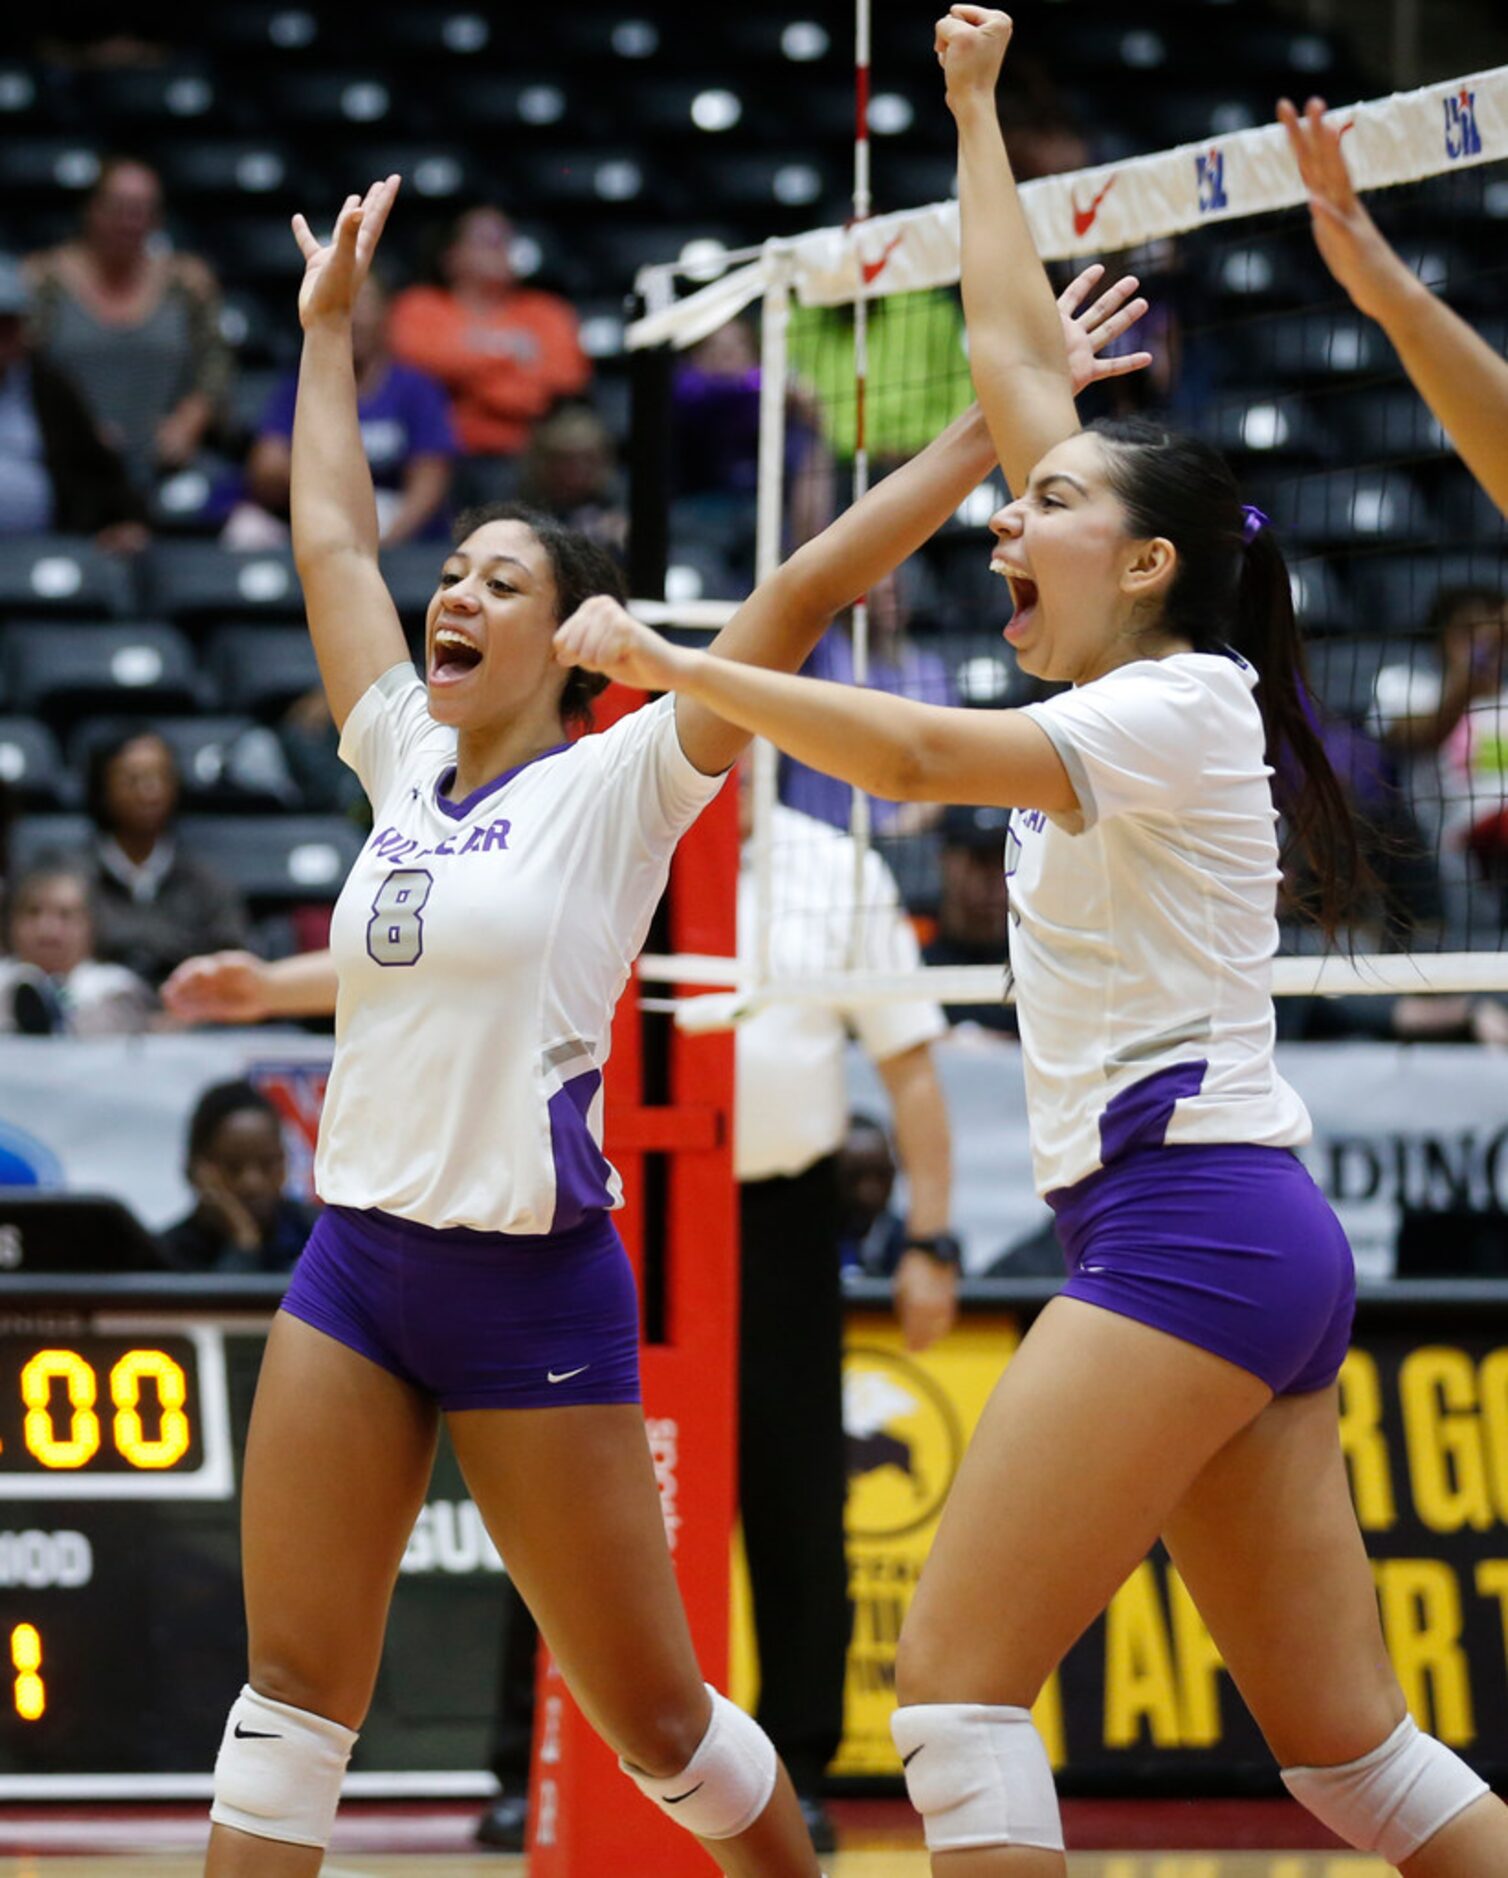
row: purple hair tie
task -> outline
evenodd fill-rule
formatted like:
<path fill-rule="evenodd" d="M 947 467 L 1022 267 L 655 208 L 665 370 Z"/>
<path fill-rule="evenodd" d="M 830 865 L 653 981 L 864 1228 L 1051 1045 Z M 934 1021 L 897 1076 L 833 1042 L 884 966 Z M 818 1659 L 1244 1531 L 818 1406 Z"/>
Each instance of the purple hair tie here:
<path fill-rule="evenodd" d="M 1270 525 L 1270 517 L 1254 505 L 1243 505 L 1243 538 L 1245 543 L 1249 545 L 1263 528 Z"/>

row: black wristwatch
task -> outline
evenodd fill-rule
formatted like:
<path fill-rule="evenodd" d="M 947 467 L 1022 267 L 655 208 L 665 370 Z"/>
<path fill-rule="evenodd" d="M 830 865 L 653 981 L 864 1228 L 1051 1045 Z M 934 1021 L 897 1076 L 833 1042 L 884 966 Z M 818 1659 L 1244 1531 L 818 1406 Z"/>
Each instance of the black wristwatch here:
<path fill-rule="evenodd" d="M 943 1232 L 931 1235 L 908 1235 L 903 1244 L 903 1252 L 918 1251 L 939 1264 L 956 1269 L 961 1268 L 961 1248 L 957 1239 L 951 1233 Z"/>

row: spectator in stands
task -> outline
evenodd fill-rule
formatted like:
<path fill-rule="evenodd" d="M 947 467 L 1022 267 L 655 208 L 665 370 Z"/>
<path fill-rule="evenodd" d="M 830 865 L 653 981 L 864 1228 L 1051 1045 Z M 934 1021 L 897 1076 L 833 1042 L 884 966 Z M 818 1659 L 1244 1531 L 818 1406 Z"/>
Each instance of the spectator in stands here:
<path fill-rule="evenodd" d="M 10 898 L 8 924 L 10 957 L 0 961 L 0 1032 L 87 1037 L 135 1033 L 148 1028 L 158 1003 L 149 986 L 125 966 L 94 958 L 94 930 L 88 874 L 79 864 L 57 859 L 36 864 L 18 882 Z"/>
<path fill-rule="evenodd" d="M 31 346 L 27 323 L 33 308 L 33 295 L 20 264 L 0 255 L 0 536 L 48 532 L 94 535 L 101 546 L 121 552 L 133 552 L 146 544 L 145 505 L 130 483 L 119 454 L 104 441 L 90 410 L 68 378 Z"/>
<path fill-rule="evenodd" d="M 120 451 L 134 486 L 146 493 L 160 474 L 182 468 L 198 455 L 220 413 L 230 370 L 230 355 L 218 327 L 219 295 L 212 272 L 199 257 L 176 253 L 159 241 L 163 198 L 156 171 L 134 158 L 108 158 L 89 196 L 79 237 L 30 259 L 28 265 L 35 291 L 37 344 L 50 363 L 71 377 L 109 439 Z"/>
<path fill-rule="evenodd" d="M 905 563 L 873 588 L 868 596 L 868 686 L 896 695 L 942 706 L 958 702 L 953 681 L 944 659 L 918 645 L 909 635 L 915 571 Z M 845 830 L 850 825 L 851 791 L 847 785 L 786 757 L 781 762 L 780 796 L 787 805 Z M 844 614 L 823 637 L 803 668 L 804 675 L 841 683 L 855 683 L 855 655 L 851 614 Z M 871 797 L 871 824 L 875 833 L 890 836 L 919 834 L 936 825 L 942 815 L 942 804 L 887 802 Z"/>
<path fill-rule="evenodd" d="M 211 866 L 184 851 L 173 830 L 180 785 L 172 754 L 163 739 L 148 729 L 126 729 L 90 753 L 86 802 L 98 832 L 91 852 L 99 955 L 128 965 L 155 986 L 188 955 L 245 945 L 249 929 L 246 912 L 238 892 Z"/>
<path fill-rule="evenodd" d="M 519 500 L 565 523 L 621 559 L 626 547 L 628 520 L 612 435 L 599 415 L 587 405 L 575 404 L 560 409 L 537 426 L 521 465 Z"/>
<path fill-rule="evenodd" d="M 999 975 L 1000 998 L 994 1003 L 944 1006 L 950 1025 L 970 1023 L 999 1034 L 1016 1034 L 1015 1011 L 1004 1003 L 1008 905 L 1005 848 L 1009 832 L 1010 810 L 986 806 L 949 806 L 942 819 L 941 887 L 935 936 L 923 950 L 927 965 L 988 967 Z"/>
<path fill-rule="evenodd" d="M 394 300 L 390 331 L 395 356 L 437 378 L 451 395 L 459 443 L 468 460 L 461 489 L 464 502 L 483 501 L 512 495 L 516 463 L 536 425 L 558 400 L 583 393 L 591 374 L 572 308 L 556 295 L 520 286 L 512 262 L 513 227 L 500 208 L 484 205 L 466 211 L 455 220 L 438 260 L 439 284 L 411 286 Z"/>
<path fill-rule="evenodd" d="M 1374 682 L 1374 716 L 1385 746 L 1400 759 L 1434 771 L 1418 778 L 1413 792 L 1418 803 L 1437 822 L 1441 860 L 1447 872 L 1465 856 L 1479 877 L 1502 881 L 1508 861 L 1508 619 L 1508 600 L 1501 589 L 1488 586 L 1457 586 L 1439 592 L 1425 622 L 1427 636 L 1438 645 L 1438 660 L 1427 665 L 1395 663 L 1383 667 Z"/>
<path fill-rule="evenodd" d="M 352 310 L 352 341 L 362 439 L 373 479 L 382 545 L 390 546 L 413 540 L 448 539 L 448 500 L 458 448 L 445 390 L 431 375 L 393 359 L 389 339 L 389 301 L 384 287 L 370 274 Z M 294 411 L 298 374 L 290 370 L 272 391 L 247 463 L 247 500 L 230 515 L 223 539 L 232 547 L 260 547 L 287 542 Z"/>
<path fill-rule="evenodd" d="M 287 1163 L 280 1118 L 272 1102 L 249 1082 L 237 1080 L 214 1085 L 201 1096 L 189 1124 L 186 1175 L 198 1199 L 192 1211 L 160 1236 L 166 1262 L 182 1271 L 285 1272 L 293 1267 L 317 1218 L 317 1208 L 286 1195 Z"/>
<path fill-rule="evenodd" d="M 715 545 L 725 555 L 731 568 L 752 584 L 760 430 L 761 370 L 758 338 L 750 319 L 738 316 L 688 350 L 675 372 L 672 395 L 672 533 Z M 835 513 L 832 457 L 820 437 L 820 416 L 815 399 L 799 378 L 792 375 L 787 396 L 783 474 L 787 493 L 786 544 L 792 549 L 821 531 Z"/>

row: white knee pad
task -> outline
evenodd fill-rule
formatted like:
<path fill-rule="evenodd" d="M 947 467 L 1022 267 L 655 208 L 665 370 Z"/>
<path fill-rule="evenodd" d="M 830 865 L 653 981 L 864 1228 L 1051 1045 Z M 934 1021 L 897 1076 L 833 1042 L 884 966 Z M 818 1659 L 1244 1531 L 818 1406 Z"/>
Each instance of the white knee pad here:
<path fill-rule="evenodd" d="M 1453 1751 L 1419 1729 L 1408 1716 L 1381 1745 L 1363 1757 L 1341 1766 L 1285 1768 L 1281 1777 L 1291 1793 L 1324 1824 L 1357 1850 L 1376 1853 L 1395 1866 L 1401 1864 L 1489 1788 Z"/>
<path fill-rule="evenodd" d="M 230 1711 L 215 1767 L 212 1821 L 261 1838 L 323 1848 L 328 1845 L 345 1770 L 358 1733 L 311 1713 L 258 1695 L 246 1685 Z"/>
<path fill-rule="evenodd" d="M 717 1840 L 735 1837 L 748 1829 L 767 1807 L 776 1783 L 778 1762 L 773 1745 L 757 1723 L 708 1684 L 713 1713 L 705 1734 L 690 1762 L 679 1774 L 660 1780 L 620 1758 L 620 1768 L 671 1818 L 698 1838 Z"/>
<path fill-rule="evenodd" d="M 928 1850 L 936 1853 L 994 1846 L 1020 1846 L 1063 1851 L 1061 1816 L 1046 1747 L 1025 1707 L 930 1704 L 900 1707 L 891 1718 L 891 1734 L 902 1759 L 910 1801 L 923 1819 Z"/>

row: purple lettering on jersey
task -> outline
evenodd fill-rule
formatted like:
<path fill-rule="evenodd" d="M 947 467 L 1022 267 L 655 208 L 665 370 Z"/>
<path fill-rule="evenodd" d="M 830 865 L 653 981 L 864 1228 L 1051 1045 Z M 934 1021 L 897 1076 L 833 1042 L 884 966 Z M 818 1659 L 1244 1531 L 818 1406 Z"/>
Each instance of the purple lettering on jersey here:
<path fill-rule="evenodd" d="M 418 840 L 405 838 L 398 829 L 386 828 L 373 837 L 369 845 L 379 858 L 389 861 L 395 861 L 411 855 L 418 849 Z"/>
<path fill-rule="evenodd" d="M 494 846 L 501 850 L 507 850 L 507 839 L 511 826 L 511 821 L 504 819 L 492 823 L 487 830 L 483 846 L 483 852 L 490 852 Z"/>
<path fill-rule="evenodd" d="M 456 854 L 457 850 L 446 840 L 439 843 L 429 852 L 437 856 L 451 856 Z"/>
<path fill-rule="evenodd" d="M 1039 809 L 1024 811 L 1016 811 L 1016 815 L 1024 826 L 1034 832 L 1040 833 L 1044 830 L 1046 823 L 1046 813 Z"/>
<path fill-rule="evenodd" d="M 480 823 L 471 828 L 467 835 L 466 842 L 459 852 L 463 856 L 470 853 L 474 850 L 482 848 L 487 831 Z"/>

